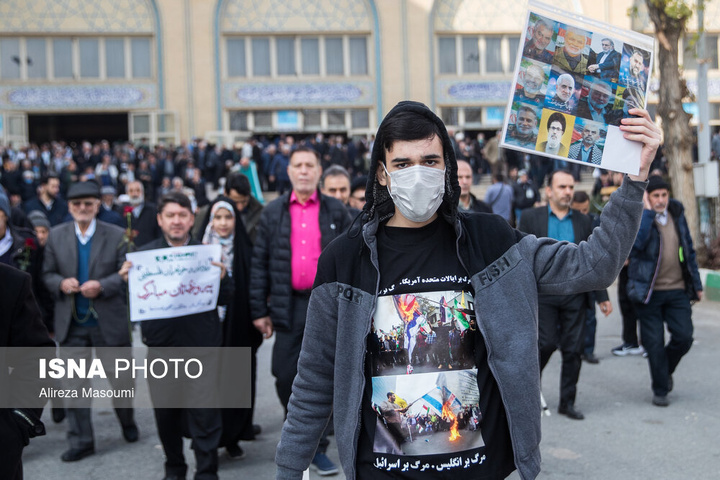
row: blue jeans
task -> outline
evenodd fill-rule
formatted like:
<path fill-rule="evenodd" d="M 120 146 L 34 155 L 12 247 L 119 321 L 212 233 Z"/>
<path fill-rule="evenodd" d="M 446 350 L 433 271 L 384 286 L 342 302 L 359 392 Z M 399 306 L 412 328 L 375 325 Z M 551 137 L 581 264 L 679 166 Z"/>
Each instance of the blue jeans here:
<path fill-rule="evenodd" d="M 693 328 L 691 316 L 692 312 L 689 298 L 683 290 L 670 290 L 666 291 L 654 291 L 648 304 L 634 304 L 640 323 L 640 331 L 643 345 L 648 355 L 653 391 L 656 395 L 663 396 L 667 394 L 669 390 L 668 386 L 669 376 L 673 374 L 681 358 L 690 350 L 693 340 Z M 666 346 L 664 335 L 664 323 L 670 334 L 670 340 Z"/>

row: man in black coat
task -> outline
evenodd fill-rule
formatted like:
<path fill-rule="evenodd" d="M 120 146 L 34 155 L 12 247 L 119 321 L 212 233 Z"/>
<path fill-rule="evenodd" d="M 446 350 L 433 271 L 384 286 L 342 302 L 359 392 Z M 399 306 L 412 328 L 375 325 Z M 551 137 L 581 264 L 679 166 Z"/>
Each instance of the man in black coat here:
<path fill-rule="evenodd" d="M 144 187 L 141 181 L 134 181 L 127 184 L 127 193 L 130 199 L 130 205 L 132 208 L 130 219 L 130 227 L 135 235 L 134 238 L 134 243 L 136 247 L 142 246 L 162 236 L 161 231 L 157 221 L 157 210 L 155 204 L 145 201 Z M 128 216 L 124 214 L 125 229 L 128 227 Z"/>
<path fill-rule="evenodd" d="M 320 159 L 316 151 L 307 147 L 299 147 L 291 154 L 287 171 L 293 189 L 267 205 L 263 210 L 258 228 L 251 266 L 250 291 L 251 296 L 250 307 L 254 325 L 267 338 L 277 331 L 272 358 L 272 372 L 276 379 L 276 389 L 281 402 L 287 410 L 302 343 L 308 303 L 317 268 L 317 261 L 321 250 L 350 226 L 351 220 L 344 205 L 336 199 L 321 194 L 318 189 L 321 172 Z M 324 454 L 329 442 L 324 435 L 313 462 L 323 475 L 330 475 L 339 471 Z"/>
<path fill-rule="evenodd" d="M 42 317 L 32 292 L 30 275 L 6 265 L 0 264 L 0 305 L 0 347 L 50 347 L 54 346 L 42 321 Z M 32 437 L 45 434 L 44 426 L 40 419 L 42 408 L 25 408 L 21 406 L 17 408 L 0 408 L 0 477 L 4 480 L 23 480 L 22 464 L 22 451 Z M 0 396 L 4 405 L 11 402 L 12 389 L 8 387 L 9 377 L 9 367 L 14 367 L 13 375 L 18 375 L 20 371 L 19 366 L 6 356 L 6 349 L 0 349 Z"/>
<path fill-rule="evenodd" d="M 584 346 L 584 331 L 587 294 L 574 294 L 570 295 L 539 295 L 539 347 L 541 372 L 558 346 L 562 354 L 560 401 L 558 412 L 576 420 L 584 419 L 583 414 L 575 408 L 576 387 L 581 367 L 581 356 Z M 587 239 L 592 231 L 592 221 L 590 217 L 570 208 L 574 187 L 574 179 L 571 173 L 565 170 L 556 170 L 550 174 L 546 191 L 548 205 L 526 210 L 522 214 L 518 229 L 529 234 L 577 243 Z M 606 290 L 596 292 L 598 305 L 606 316 L 613 310 Z"/>
<path fill-rule="evenodd" d="M 156 408 L 154 410 L 158 432 L 166 458 L 165 465 L 166 480 L 184 479 L 188 471 L 183 452 L 183 434 L 190 435 L 196 461 L 195 479 L 217 479 L 218 459 L 217 449 L 222 438 L 221 410 L 209 408 Z M 142 322 L 142 340 L 149 347 L 220 347 L 222 343 L 222 327 L 216 309 L 174 318 L 155 319 Z M 201 244 L 191 237 L 190 232 L 194 222 L 191 203 L 187 196 L 179 192 L 170 192 L 159 200 L 157 220 L 163 236 L 141 247 L 141 251 Z M 226 304 L 230 285 L 225 277 L 226 270 L 221 263 L 212 262 L 221 269 L 221 276 L 219 305 Z M 126 282 L 133 262 L 124 261 L 119 273 Z M 150 383 L 151 396 L 155 385 Z"/>

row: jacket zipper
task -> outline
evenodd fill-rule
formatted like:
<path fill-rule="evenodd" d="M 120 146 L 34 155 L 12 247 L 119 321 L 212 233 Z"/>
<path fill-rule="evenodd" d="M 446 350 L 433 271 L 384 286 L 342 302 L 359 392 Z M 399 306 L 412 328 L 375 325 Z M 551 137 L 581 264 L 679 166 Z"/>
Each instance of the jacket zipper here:
<path fill-rule="evenodd" d="M 657 277 L 659 270 L 660 263 L 662 258 L 663 244 L 662 236 L 658 234 L 659 240 L 659 249 L 658 258 L 655 270 L 648 293 L 646 297 L 643 302 L 643 304 L 648 304 L 650 300 Z"/>
<path fill-rule="evenodd" d="M 379 266 L 376 260 L 373 260 L 373 249 L 366 240 L 363 231 L 363 237 L 362 241 L 367 245 L 370 253 L 370 260 L 377 273 L 376 286 L 370 310 L 371 317 L 368 320 L 367 327 L 365 333 L 365 340 L 367 343 L 367 338 L 369 334 L 372 321 L 372 316 L 375 310 L 380 282 L 380 275 Z M 351 478 L 356 478 L 356 473 L 357 450 L 362 419 L 362 399 L 361 397 L 360 406 L 357 413 L 357 421 L 353 438 L 353 446 L 351 458 L 351 463 L 353 470 Z M 361 392 L 364 392 L 366 381 L 364 369 L 367 350 L 366 346 L 363 351 L 362 361 L 360 365 L 362 384 Z M 377 256 L 377 248 L 375 252 Z"/>

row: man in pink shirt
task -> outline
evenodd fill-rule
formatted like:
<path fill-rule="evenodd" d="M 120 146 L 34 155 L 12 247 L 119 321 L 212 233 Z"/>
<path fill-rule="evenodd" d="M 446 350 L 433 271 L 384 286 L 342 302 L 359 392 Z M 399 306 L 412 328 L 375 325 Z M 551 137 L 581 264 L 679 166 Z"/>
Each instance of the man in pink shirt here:
<path fill-rule="evenodd" d="M 323 195 L 317 190 L 322 171 L 319 157 L 315 150 L 305 147 L 298 147 L 291 155 L 287 171 L 293 189 L 271 202 L 264 208 L 257 229 L 257 235 L 252 258 L 250 287 L 251 315 L 255 327 L 267 338 L 277 333 L 272 356 L 272 373 L 276 378 L 276 389 L 281 402 L 287 411 L 293 381 L 297 372 L 297 364 L 302 343 L 308 303 L 317 268 L 317 262 L 321 252 L 332 240 L 349 228 L 351 220 L 343 204 L 334 198 Z M 323 436 L 312 463 L 320 475 L 333 475 L 339 470 L 324 454 L 329 441 Z"/>

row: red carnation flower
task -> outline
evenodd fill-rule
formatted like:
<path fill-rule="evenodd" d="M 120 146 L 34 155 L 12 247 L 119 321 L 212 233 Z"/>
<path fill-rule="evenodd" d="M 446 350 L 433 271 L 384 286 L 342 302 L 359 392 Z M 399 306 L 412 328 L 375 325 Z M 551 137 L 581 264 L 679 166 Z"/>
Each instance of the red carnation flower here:
<path fill-rule="evenodd" d="M 29 249 L 33 249 L 33 251 L 36 247 L 36 243 L 34 239 L 30 237 L 29 237 L 25 239 L 25 247 Z"/>
<path fill-rule="evenodd" d="M 128 205 L 124 207 L 124 214 L 126 215 L 133 212 L 133 207 Z"/>

